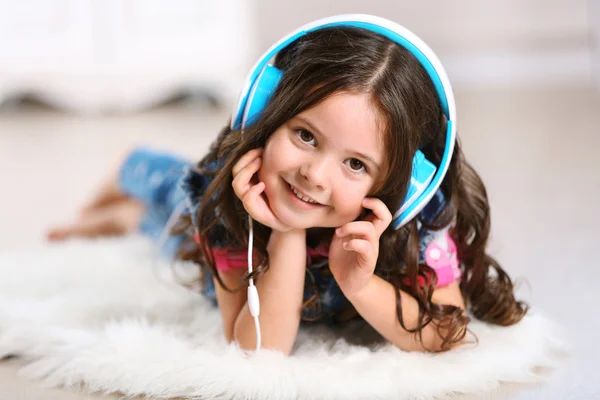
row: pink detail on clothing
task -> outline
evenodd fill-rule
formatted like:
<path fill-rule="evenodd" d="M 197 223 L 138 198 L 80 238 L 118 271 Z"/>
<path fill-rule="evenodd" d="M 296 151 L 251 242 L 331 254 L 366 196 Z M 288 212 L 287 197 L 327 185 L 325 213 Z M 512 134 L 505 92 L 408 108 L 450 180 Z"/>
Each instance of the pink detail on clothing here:
<path fill-rule="evenodd" d="M 220 271 L 228 271 L 234 269 L 242 268 L 246 269 L 248 268 L 247 257 L 247 250 L 225 247 L 223 248 L 212 248 L 212 253 L 215 263 L 216 269 Z M 199 237 L 196 233 L 194 236 L 194 241 L 200 245 L 200 241 Z"/>
<path fill-rule="evenodd" d="M 460 281 L 461 276 L 455 243 L 447 232 L 444 235 L 447 245 L 447 250 L 445 250 L 433 239 L 425 250 L 426 263 L 435 271 L 437 278 L 437 287 L 446 286 L 456 281 Z M 240 268 L 248 269 L 247 256 L 247 250 L 243 249 L 229 248 L 213 248 L 212 252 L 215 262 L 216 269 L 220 271 L 227 271 Z M 307 265 L 312 265 L 312 260 L 316 257 L 328 257 L 329 251 L 329 243 L 322 243 L 315 248 L 307 247 Z M 195 236 L 196 242 L 200 241 Z"/>
<path fill-rule="evenodd" d="M 248 268 L 247 255 L 247 251 L 245 250 L 229 248 L 213 248 L 212 252 L 215 262 L 216 269 L 220 271 L 228 271 L 234 269 L 242 268 L 246 269 Z"/>
<path fill-rule="evenodd" d="M 457 255 L 456 245 L 450 236 L 447 231 L 444 235 L 447 245 L 447 251 L 434 240 L 431 241 L 425 251 L 426 264 L 434 270 L 437 276 L 437 287 L 446 286 L 456 281 L 460 281 L 461 277 Z"/>
<path fill-rule="evenodd" d="M 220 271 L 228 271 L 234 269 L 241 268 L 248 269 L 247 256 L 247 250 L 231 248 L 213 248 L 212 252 L 215 262 L 216 269 Z M 329 244 L 322 244 L 314 248 L 307 247 L 307 265 L 311 265 L 314 257 L 328 257 L 329 251 Z"/>
<path fill-rule="evenodd" d="M 307 265 L 312 265 L 313 263 L 313 259 L 317 257 L 328 257 L 329 253 L 329 243 L 321 242 L 323 243 L 319 244 L 316 248 L 307 247 Z"/>

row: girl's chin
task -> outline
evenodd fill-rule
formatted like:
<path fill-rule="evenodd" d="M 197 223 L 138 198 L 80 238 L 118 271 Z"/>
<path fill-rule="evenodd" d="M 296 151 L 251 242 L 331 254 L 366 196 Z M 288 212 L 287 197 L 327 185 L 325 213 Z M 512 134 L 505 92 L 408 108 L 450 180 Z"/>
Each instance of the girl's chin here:
<path fill-rule="evenodd" d="M 285 225 L 293 229 L 301 229 L 324 228 L 336 228 L 340 225 L 333 225 L 324 221 L 315 220 L 314 218 L 311 218 L 307 215 L 299 215 L 289 211 L 290 210 L 284 210 L 280 213 L 274 212 L 276 217 Z"/>
<path fill-rule="evenodd" d="M 330 219 L 328 220 L 321 218 L 317 215 L 311 215 L 311 211 L 298 210 L 287 204 L 279 202 L 280 203 L 270 203 L 271 210 L 277 219 L 287 226 L 293 229 L 327 228 L 337 228 L 355 220 L 359 215 L 354 218 L 349 217 L 345 218 L 337 218 L 335 221 Z"/>
<path fill-rule="evenodd" d="M 309 227 L 306 224 L 306 219 L 303 220 L 300 216 L 292 214 L 287 210 L 282 210 L 282 212 L 274 212 L 276 217 L 285 225 L 293 229 L 304 229 Z"/>
<path fill-rule="evenodd" d="M 275 207 L 272 207 L 271 209 L 275 216 L 285 225 L 293 229 L 307 229 L 313 227 L 312 221 L 306 213 L 299 212 L 291 209 L 284 204 L 279 204 Z"/>

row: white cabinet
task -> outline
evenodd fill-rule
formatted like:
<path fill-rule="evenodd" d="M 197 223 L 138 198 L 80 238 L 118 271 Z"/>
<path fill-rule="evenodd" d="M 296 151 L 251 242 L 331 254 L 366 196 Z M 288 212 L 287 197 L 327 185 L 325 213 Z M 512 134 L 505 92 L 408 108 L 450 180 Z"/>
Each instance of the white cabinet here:
<path fill-rule="evenodd" d="M 0 0 L 0 99 L 15 93 L 31 93 L 56 105 L 80 112 L 138 109 L 152 105 L 185 88 L 201 88 L 212 92 L 226 102 L 232 103 L 257 52 L 251 14 L 252 2 L 247 0 L 221 0 L 217 2 L 204 0 L 83 0 Z"/>

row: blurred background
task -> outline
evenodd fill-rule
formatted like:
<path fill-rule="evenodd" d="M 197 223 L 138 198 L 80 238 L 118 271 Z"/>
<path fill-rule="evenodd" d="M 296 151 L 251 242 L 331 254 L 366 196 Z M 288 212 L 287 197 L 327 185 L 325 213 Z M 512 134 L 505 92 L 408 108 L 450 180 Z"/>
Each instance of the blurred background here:
<path fill-rule="evenodd" d="M 511 398 L 600 398 L 600 388 L 592 376 L 600 351 L 593 337 L 600 326 L 597 316 L 590 316 L 597 298 L 593 293 L 600 274 L 595 249 L 598 241 L 600 182 L 596 153 L 600 146 L 600 0 L 425 0 L 417 1 L 395 0 L 305 0 L 301 2 L 262 0 L 0 0 L 0 252 L 41 243 L 48 227 L 69 221 L 127 149 L 138 144 L 152 145 L 199 160 L 228 118 L 245 76 L 257 57 L 282 35 L 311 20 L 340 13 L 366 13 L 386 17 L 412 30 L 432 47 L 446 67 L 457 98 L 459 134 L 468 160 L 477 168 L 487 186 L 492 209 L 492 232 L 490 251 L 513 277 L 522 278 L 521 297 L 553 316 L 572 332 L 578 355 L 549 384 L 505 395 Z M 44 392 L 13 378 L 14 369 L 0 367 L 0 399 L 3 387 L 30 394 L 28 398 L 72 398 L 58 392 Z"/>

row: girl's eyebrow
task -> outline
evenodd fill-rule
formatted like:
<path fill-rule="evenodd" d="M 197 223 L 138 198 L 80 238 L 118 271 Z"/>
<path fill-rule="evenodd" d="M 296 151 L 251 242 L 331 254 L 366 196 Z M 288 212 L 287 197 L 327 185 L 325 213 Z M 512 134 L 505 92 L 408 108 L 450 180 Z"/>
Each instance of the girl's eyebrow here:
<path fill-rule="evenodd" d="M 301 121 L 307 125 L 308 125 L 311 130 L 312 131 L 316 133 L 320 136 L 324 136 L 318 128 L 314 125 L 306 118 L 302 116 L 298 115 L 295 117 L 297 118 Z"/>
<path fill-rule="evenodd" d="M 306 124 L 312 132 L 317 133 L 320 137 L 326 138 L 318 128 L 313 124 L 305 117 L 298 115 L 295 117 Z M 353 150 L 349 150 L 349 152 L 359 157 L 367 160 L 379 170 L 381 170 L 381 166 L 371 157 L 367 155 Z"/>

